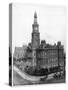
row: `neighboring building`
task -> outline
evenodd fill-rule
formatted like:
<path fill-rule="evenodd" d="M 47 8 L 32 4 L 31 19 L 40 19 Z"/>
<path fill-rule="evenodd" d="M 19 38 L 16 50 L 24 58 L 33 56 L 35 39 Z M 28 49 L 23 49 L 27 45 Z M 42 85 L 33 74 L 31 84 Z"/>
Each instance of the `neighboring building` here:
<path fill-rule="evenodd" d="M 21 59 L 25 57 L 27 47 L 28 46 L 24 45 L 21 47 L 15 47 L 14 53 L 13 57 L 17 59 Z"/>

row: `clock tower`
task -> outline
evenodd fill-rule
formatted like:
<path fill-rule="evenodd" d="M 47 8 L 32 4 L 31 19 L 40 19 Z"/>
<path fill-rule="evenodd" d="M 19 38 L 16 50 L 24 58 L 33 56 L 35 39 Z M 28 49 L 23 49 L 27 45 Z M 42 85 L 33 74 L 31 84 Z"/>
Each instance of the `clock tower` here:
<path fill-rule="evenodd" d="M 33 60 L 33 64 L 34 70 L 37 65 L 36 50 L 39 46 L 40 44 L 40 39 L 39 26 L 37 22 L 37 13 L 35 11 L 34 16 L 34 23 L 32 25 L 32 30 L 33 28 L 32 35 L 32 54 Z"/>
<path fill-rule="evenodd" d="M 32 48 L 36 49 L 37 48 L 39 47 L 40 43 L 40 35 L 39 30 L 39 26 L 37 22 L 37 13 L 35 11 L 34 16 L 34 23 L 32 25 L 33 30 L 32 33 Z"/>

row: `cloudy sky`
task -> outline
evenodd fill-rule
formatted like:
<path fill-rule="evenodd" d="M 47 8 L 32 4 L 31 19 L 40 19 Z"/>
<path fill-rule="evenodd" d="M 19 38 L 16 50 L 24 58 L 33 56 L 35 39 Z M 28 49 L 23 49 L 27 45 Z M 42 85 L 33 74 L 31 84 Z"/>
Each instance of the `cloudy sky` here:
<path fill-rule="evenodd" d="M 66 8 L 63 6 L 54 6 L 42 5 L 26 4 L 18 3 L 14 3 L 16 4 L 12 4 L 12 40 L 13 50 L 14 52 L 14 48 L 15 46 L 19 46 L 19 47 L 23 45 L 24 44 L 29 44 L 27 43 L 31 42 L 31 40 L 32 26 L 34 19 L 34 13 L 36 10 L 38 18 L 37 20 L 39 25 L 40 38 L 42 41 L 42 39 L 46 40 L 47 43 L 53 44 L 57 42 L 57 41 L 61 41 L 61 42 L 64 46 L 66 50 L 66 45 L 65 47 L 66 43 Z"/>

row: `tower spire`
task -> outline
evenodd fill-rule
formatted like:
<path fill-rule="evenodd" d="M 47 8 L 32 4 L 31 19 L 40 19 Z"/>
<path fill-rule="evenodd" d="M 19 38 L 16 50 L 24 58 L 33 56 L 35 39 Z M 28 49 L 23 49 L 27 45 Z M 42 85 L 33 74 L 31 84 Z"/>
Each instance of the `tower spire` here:
<path fill-rule="evenodd" d="M 32 25 L 33 29 L 32 36 L 32 53 L 33 57 L 32 55 L 33 59 L 33 64 L 34 70 L 35 68 L 37 65 L 36 66 L 37 62 L 37 59 L 36 50 L 40 45 L 40 39 L 39 26 L 37 22 L 37 14 L 35 10 L 34 17 L 34 23 Z"/>
<path fill-rule="evenodd" d="M 37 24 L 37 14 L 35 10 L 34 17 L 34 24 Z"/>
<path fill-rule="evenodd" d="M 34 17 L 35 18 L 37 18 L 37 14 L 35 10 Z"/>

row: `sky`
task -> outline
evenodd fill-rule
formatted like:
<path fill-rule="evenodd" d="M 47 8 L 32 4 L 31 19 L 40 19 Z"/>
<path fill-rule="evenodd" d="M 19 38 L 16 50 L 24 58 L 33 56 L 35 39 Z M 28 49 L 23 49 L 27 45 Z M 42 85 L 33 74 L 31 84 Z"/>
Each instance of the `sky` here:
<path fill-rule="evenodd" d="M 12 4 L 12 43 L 13 53 L 14 51 L 15 46 L 19 47 L 25 44 L 28 45 L 29 41 L 30 43 L 31 41 L 32 25 L 34 21 L 34 13 L 36 10 L 37 14 L 37 21 L 39 25 L 40 39 L 41 40 L 46 40 L 46 42 L 52 44 L 57 43 L 57 41 L 61 41 L 61 42 L 64 46 L 65 50 L 66 48 L 66 8 L 63 6 L 52 6 L 46 5 L 30 4 L 29 4 L 16 3 Z"/>

